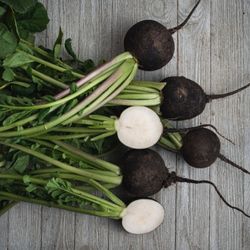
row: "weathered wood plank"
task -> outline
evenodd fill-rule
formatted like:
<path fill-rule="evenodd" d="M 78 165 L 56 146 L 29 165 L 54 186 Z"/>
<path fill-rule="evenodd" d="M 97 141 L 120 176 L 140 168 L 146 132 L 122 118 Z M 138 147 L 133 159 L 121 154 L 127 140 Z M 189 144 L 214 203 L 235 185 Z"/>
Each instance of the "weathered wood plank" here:
<path fill-rule="evenodd" d="M 41 249 L 48 250 L 74 249 L 74 244 L 75 222 L 75 215 L 74 213 L 57 209 L 42 207 L 42 235 L 41 240 L 42 242 Z"/>
<path fill-rule="evenodd" d="M 7 249 L 14 250 L 37 250 L 41 248 L 41 206 L 34 205 L 25 203 L 19 203 L 9 211 L 9 228 L 8 245 Z"/>
<path fill-rule="evenodd" d="M 0 217 L 0 247 L 1 250 L 7 250 L 8 248 L 8 241 L 9 225 L 9 212 L 6 212 L 5 214 Z"/>
<path fill-rule="evenodd" d="M 202 1 L 187 24 L 178 33 L 179 50 L 178 59 L 178 76 L 182 75 L 200 84 L 205 90 L 209 92 L 210 86 L 210 1 Z M 177 187 L 176 222 L 176 249 L 209 249 L 209 187 L 206 185 L 198 185 L 179 183 Z M 181 159 L 178 159 L 177 171 L 178 175 L 188 177 L 192 179 L 209 179 L 209 170 L 205 169 L 200 170 L 192 168 Z M 192 0 L 178 0 L 178 23 L 181 23 L 186 17 L 194 5 L 198 1 Z M 209 105 L 204 112 L 198 117 L 189 121 L 179 123 L 179 127 L 188 127 L 198 125 L 201 123 L 209 123 Z"/>
<path fill-rule="evenodd" d="M 241 95 L 242 101 L 241 106 L 243 114 L 243 117 L 242 117 L 244 125 L 242 133 L 243 137 L 240 145 L 242 145 L 243 160 L 242 163 L 244 163 L 244 167 L 250 171 L 250 139 L 250 97 L 249 99 L 250 90 L 243 95 Z M 244 59 L 243 79 L 244 83 L 250 82 L 250 52 L 249 54 L 250 48 L 250 28 L 249 30 L 250 22 L 250 1 L 244 1 L 243 6 L 243 41 L 244 45 L 243 50 L 244 56 L 243 61 Z M 243 218 L 243 236 L 242 247 L 244 250 L 248 250 L 250 246 L 250 222 L 248 218 Z M 244 209 L 250 214 L 250 198 L 249 194 L 250 186 L 250 178 L 246 175 L 244 178 Z"/>
<path fill-rule="evenodd" d="M 224 0 L 212 1 L 211 10 L 211 92 L 216 93 L 232 90 L 241 86 L 244 84 L 243 77 L 244 62 L 243 37 L 243 8 L 242 1 Z M 212 122 L 219 130 L 222 133 L 234 141 L 236 146 L 231 145 L 223 140 L 221 140 L 222 144 L 221 152 L 239 164 L 243 164 L 243 126 L 245 117 L 242 108 L 245 104 L 242 99 L 243 93 L 223 100 L 214 101 L 211 105 L 211 116 Z M 242 249 L 242 215 L 228 208 L 223 204 L 215 193 L 211 190 L 210 232 L 210 245 L 212 249 Z M 218 160 L 211 169 L 211 180 L 216 183 L 218 187 L 229 202 L 239 207 L 243 208 L 243 173 Z"/>

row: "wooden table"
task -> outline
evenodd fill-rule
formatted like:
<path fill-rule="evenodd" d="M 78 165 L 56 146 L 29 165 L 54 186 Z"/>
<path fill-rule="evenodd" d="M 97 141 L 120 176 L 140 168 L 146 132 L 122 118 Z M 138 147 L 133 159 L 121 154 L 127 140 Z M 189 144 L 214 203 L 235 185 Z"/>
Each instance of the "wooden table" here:
<path fill-rule="evenodd" d="M 221 250 L 228 249 L 237 250 L 250 250 L 250 220 L 225 206 L 220 200 L 214 190 L 207 185 L 180 184 L 174 185 L 155 196 L 164 205 L 166 213 L 165 220 L 162 226 L 152 233 L 140 236 L 130 235 L 123 231 L 119 223 L 112 221 L 29 204 L 19 204 L 0 218 L 0 249 L 21 250 L 79 249 L 84 250 L 108 249 L 117 250 L 125 249 L 166 250 L 191 250 L 206 249 Z M 207 93 L 219 93 L 235 89 L 250 81 L 250 0 L 203 0 L 187 26 L 174 35 L 176 48 L 174 57 L 171 62 L 161 70 L 150 72 L 139 72 L 138 77 L 143 79 L 158 80 L 171 75 L 183 75 L 200 83 Z M 154 19 L 169 27 L 173 27 L 184 19 L 196 1 L 192 0 L 96 0 L 42 0 L 49 10 L 50 22 L 47 31 L 38 36 L 37 43 L 51 47 L 61 26 L 64 32 L 65 38 L 71 37 L 75 48 L 81 58 L 91 58 L 95 60 L 108 59 L 123 51 L 123 37 L 128 28 L 137 21 L 145 19 Z M 188 126 L 204 123 L 210 123 L 216 126 L 219 131 L 234 141 L 235 146 L 222 139 L 221 152 L 246 168 L 250 170 L 250 89 L 236 96 L 212 102 L 198 118 L 177 125 Z M 198 170 L 191 168 L 175 155 L 158 148 L 170 170 L 176 170 L 179 175 L 196 179 L 209 179 L 215 183 L 229 202 L 242 208 L 250 214 L 250 177 L 218 160 L 211 168 Z"/>

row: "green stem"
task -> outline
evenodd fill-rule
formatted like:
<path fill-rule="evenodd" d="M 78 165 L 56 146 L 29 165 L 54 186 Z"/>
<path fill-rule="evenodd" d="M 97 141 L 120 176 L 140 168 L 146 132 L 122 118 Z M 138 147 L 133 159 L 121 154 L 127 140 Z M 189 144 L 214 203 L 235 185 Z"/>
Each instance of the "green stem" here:
<path fill-rule="evenodd" d="M 165 137 L 161 137 L 158 143 L 160 146 L 165 147 L 168 149 L 174 150 L 175 151 L 179 149 L 169 140 Z"/>
<path fill-rule="evenodd" d="M 108 77 L 114 72 L 112 71 L 110 71 L 105 74 L 104 74 L 93 81 L 92 81 L 78 89 L 76 92 L 71 94 L 67 96 L 52 102 L 47 103 L 38 105 L 26 106 L 16 106 L 4 105 L 0 105 L 2 107 L 9 108 L 15 110 L 35 110 L 47 108 L 51 107 L 56 106 L 62 105 L 71 100 L 85 93 L 86 93 L 97 85 Z"/>
<path fill-rule="evenodd" d="M 37 199 L 30 198 L 23 196 L 17 195 L 12 193 L 0 191 L 0 195 L 7 199 L 32 203 L 42 205 L 49 207 L 51 207 L 63 209 L 70 211 L 86 214 L 98 216 L 103 217 L 117 218 L 118 219 L 122 217 L 120 216 L 122 212 L 118 212 L 111 210 L 106 211 L 102 211 L 86 209 L 70 206 L 59 204 L 57 204 L 53 202 Z"/>
<path fill-rule="evenodd" d="M 24 125 L 30 122 L 35 120 L 37 117 L 36 113 L 35 115 L 29 116 L 29 117 L 16 122 L 9 125 L 0 127 L 0 132 L 2 132 L 16 127 Z"/>
<path fill-rule="evenodd" d="M 108 105 L 115 106 L 156 106 L 160 104 L 161 102 L 160 98 L 157 98 L 149 100 L 127 100 L 115 98 L 110 101 L 109 101 Z"/>
<path fill-rule="evenodd" d="M 152 88 L 160 91 L 165 87 L 166 83 L 160 82 L 147 81 L 143 81 L 133 80 L 131 83 L 131 85 L 140 86 Z"/>
<path fill-rule="evenodd" d="M 81 133 L 80 134 L 76 134 L 64 135 L 45 135 L 37 136 L 38 139 L 51 140 L 51 141 L 56 140 L 70 140 L 74 139 L 87 138 L 87 137 L 96 135 L 96 133 L 90 134 L 92 133 L 87 134 Z"/>
<path fill-rule="evenodd" d="M 68 71 L 70 69 L 66 69 L 64 68 L 54 64 L 42 59 L 30 54 L 19 49 L 16 50 L 26 54 L 30 59 L 34 61 L 50 68 L 58 71 L 63 73 L 64 72 Z M 78 78 L 81 78 L 85 76 L 83 75 L 73 71 L 71 71 L 72 75 L 73 75 Z"/>
<path fill-rule="evenodd" d="M 37 77 L 43 80 L 52 84 L 57 87 L 64 89 L 67 89 L 68 87 L 68 85 L 63 83 L 63 82 L 57 80 L 53 78 L 38 71 L 34 69 L 31 69 L 32 74 Z"/>
<path fill-rule="evenodd" d="M 82 176 L 101 181 L 113 184 L 117 184 L 117 185 L 121 184 L 122 178 L 121 176 L 112 177 L 108 176 L 104 176 L 97 174 L 91 173 L 86 170 L 77 168 L 65 163 L 61 162 L 41 153 L 17 144 L 13 144 L 1 141 L 0 140 L 0 144 L 8 146 L 12 148 L 14 148 L 26 153 L 34 156 L 51 164 L 58 167 L 66 170 L 72 173 L 78 174 Z"/>
<path fill-rule="evenodd" d="M 128 61 L 130 60 L 130 63 L 128 64 L 134 64 L 133 67 L 133 68 L 128 78 L 114 91 L 104 100 L 97 105 L 89 105 L 81 114 L 77 114 L 73 116 L 65 122 L 63 122 L 63 125 L 69 124 L 80 119 L 85 116 L 89 115 L 90 114 L 96 110 L 103 106 L 118 95 L 132 80 L 134 77 L 137 71 L 138 66 L 137 64 L 132 62 L 131 60 L 135 61 L 134 60 L 134 59 L 128 59 Z"/>
<path fill-rule="evenodd" d="M 82 160 L 86 161 L 91 164 L 103 167 L 103 168 L 111 171 L 117 174 L 118 176 L 120 173 L 120 168 L 117 166 L 113 164 L 97 158 L 80 150 L 79 149 L 72 146 L 63 142 L 54 140 L 54 143 L 59 146 L 65 149 L 69 152 L 76 155 L 81 157 Z"/>
<path fill-rule="evenodd" d="M 98 190 L 105 194 L 109 199 L 120 207 L 124 207 L 125 208 L 126 206 L 119 198 L 107 189 L 102 185 L 95 181 L 91 179 L 90 181 L 89 179 L 89 183 L 91 184 Z"/>
<path fill-rule="evenodd" d="M 53 57 L 46 51 L 40 48 L 35 46 L 31 43 L 25 40 L 21 39 L 20 38 L 20 42 L 26 44 L 24 45 L 28 45 L 30 49 L 31 49 L 44 57 L 52 61 L 52 62 L 54 61 L 59 65 L 63 67 L 68 70 L 72 70 L 73 68 L 60 60 L 61 59 L 54 59 L 54 57 Z M 82 77 L 84 76 L 83 74 Z"/>

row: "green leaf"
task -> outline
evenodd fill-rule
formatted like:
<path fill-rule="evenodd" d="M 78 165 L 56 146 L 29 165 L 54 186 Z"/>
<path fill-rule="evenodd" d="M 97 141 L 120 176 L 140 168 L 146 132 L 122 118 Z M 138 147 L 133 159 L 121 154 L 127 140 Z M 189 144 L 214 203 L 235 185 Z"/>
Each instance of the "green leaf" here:
<path fill-rule="evenodd" d="M 19 67 L 30 63 L 34 61 L 33 60 L 29 58 L 29 57 L 26 53 L 19 51 L 20 52 L 15 52 L 15 53 L 9 56 L 4 60 L 3 65 L 3 66 L 13 68 Z"/>
<path fill-rule="evenodd" d="M 33 184 L 29 184 L 26 188 L 26 191 L 30 193 L 36 191 L 38 187 L 37 186 Z"/>
<path fill-rule="evenodd" d="M 14 170 L 15 169 L 18 173 L 22 174 L 26 169 L 28 167 L 30 158 L 29 155 L 22 155 L 21 157 L 20 155 L 12 166 Z"/>
<path fill-rule="evenodd" d="M 6 126 L 11 124 L 27 116 L 32 112 L 30 111 L 20 111 L 22 112 L 15 113 L 11 115 L 8 116 L 3 122 L 3 126 Z"/>
<path fill-rule="evenodd" d="M 60 27 L 58 36 L 53 47 L 53 53 L 54 59 L 56 59 L 60 57 L 62 44 L 63 33 L 61 29 L 61 27 Z"/>
<path fill-rule="evenodd" d="M 15 11 L 19 13 L 23 13 L 27 12 L 30 8 L 34 7 L 37 2 L 37 0 L 0 0 L 0 2 L 4 3 L 14 9 Z"/>
<path fill-rule="evenodd" d="M 65 40 L 65 48 L 68 54 L 75 60 L 77 60 L 77 57 L 74 51 L 73 52 L 72 44 L 72 40 L 73 39 L 69 38 Z"/>
<path fill-rule="evenodd" d="M 71 38 L 67 38 L 65 42 L 65 48 L 68 54 L 73 58 L 76 63 L 77 61 L 80 70 L 84 73 L 88 73 L 94 69 L 95 69 L 96 66 L 95 66 L 94 62 L 90 59 L 83 61 L 79 60 L 79 59 L 74 51 L 72 47 L 72 40 Z"/>
<path fill-rule="evenodd" d="M 0 17 L 1 17 L 6 13 L 6 9 L 4 7 L 0 6 Z"/>
<path fill-rule="evenodd" d="M 20 14 L 16 15 L 16 16 L 18 27 L 20 27 L 32 33 L 40 32 L 46 29 L 49 20 L 46 9 L 45 8 L 42 3 L 36 3 L 36 5 L 27 12 L 24 14 Z"/>
<path fill-rule="evenodd" d="M 14 34 L 8 30 L 8 28 L 2 23 L 0 23 L 0 59 L 3 59 L 8 55 L 12 53 L 16 50 L 17 44 L 17 40 Z"/>
<path fill-rule="evenodd" d="M 95 65 L 93 61 L 90 59 L 84 61 L 83 62 L 81 61 L 79 61 L 79 68 L 82 72 L 86 74 L 95 69 Z"/>
<path fill-rule="evenodd" d="M 43 121 L 50 113 L 50 108 L 46 108 L 48 109 L 44 109 L 39 112 L 39 115 L 37 119 L 39 123 L 42 122 L 43 122 Z"/>
<path fill-rule="evenodd" d="M 9 68 L 5 68 L 4 73 L 3 71 L 2 79 L 8 82 L 12 81 L 13 79 L 14 81 L 15 75 L 15 74 L 13 70 Z"/>

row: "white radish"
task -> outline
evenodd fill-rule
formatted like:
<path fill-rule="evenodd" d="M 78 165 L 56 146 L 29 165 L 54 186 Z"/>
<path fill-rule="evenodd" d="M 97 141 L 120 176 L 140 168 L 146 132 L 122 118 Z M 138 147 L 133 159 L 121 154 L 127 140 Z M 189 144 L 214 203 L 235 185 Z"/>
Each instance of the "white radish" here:
<path fill-rule="evenodd" d="M 164 219 L 164 209 L 161 204 L 153 200 L 149 199 L 141 199 L 134 201 L 127 206 L 124 210 L 121 216 L 122 218 L 122 225 L 125 230 L 130 233 L 135 234 L 143 234 L 148 233 L 152 231 L 162 224 L 162 223 Z"/>
<path fill-rule="evenodd" d="M 146 107 L 140 106 L 134 106 L 128 108 L 121 113 L 120 118 L 116 121 L 115 126 L 119 140 L 125 145 L 131 148 L 138 149 L 142 149 L 150 147 L 156 144 L 160 138 L 163 132 L 163 126 L 159 117 L 152 109 Z"/>

